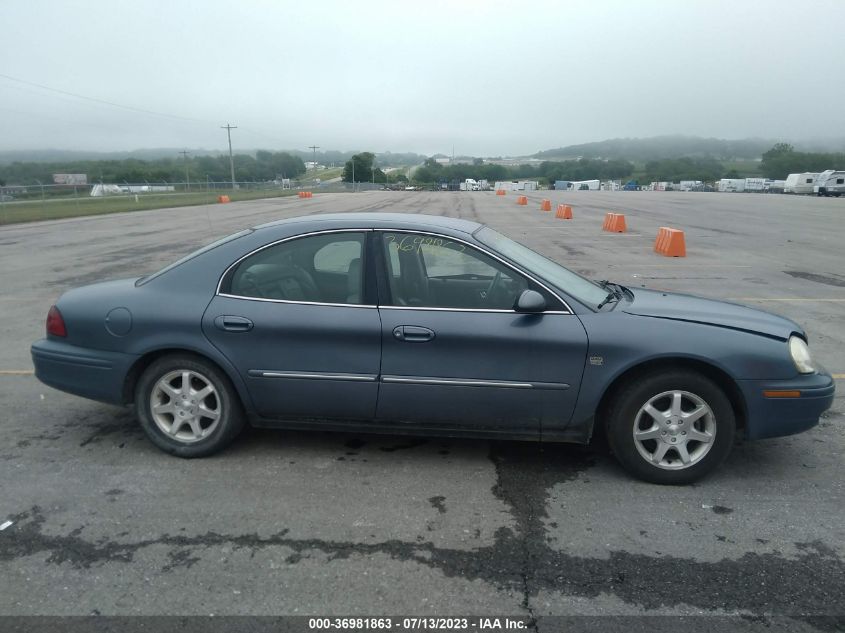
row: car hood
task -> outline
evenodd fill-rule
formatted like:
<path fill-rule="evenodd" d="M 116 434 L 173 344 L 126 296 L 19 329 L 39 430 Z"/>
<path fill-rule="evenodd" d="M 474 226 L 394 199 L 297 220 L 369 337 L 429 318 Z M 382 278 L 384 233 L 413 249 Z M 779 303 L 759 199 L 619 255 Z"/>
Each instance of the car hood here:
<path fill-rule="evenodd" d="M 737 304 L 689 295 L 642 289 L 632 289 L 634 300 L 621 308 L 624 312 L 635 315 L 698 323 L 746 331 L 787 340 L 794 331 L 806 336 L 802 328 L 794 322 L 786 318 L 763 311 Z"/>

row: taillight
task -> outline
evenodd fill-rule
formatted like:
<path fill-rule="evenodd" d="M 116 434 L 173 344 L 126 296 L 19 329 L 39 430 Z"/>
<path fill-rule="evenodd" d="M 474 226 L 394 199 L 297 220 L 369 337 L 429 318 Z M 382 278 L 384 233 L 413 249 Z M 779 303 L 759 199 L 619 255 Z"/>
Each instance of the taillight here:
<path fill-rule="evenodd" d="M 67 331 L 62 315 L 54 304 L 50 309 L 47 316 L 46 326 L 47 334 L 60 337 L 67 337 Z"/>

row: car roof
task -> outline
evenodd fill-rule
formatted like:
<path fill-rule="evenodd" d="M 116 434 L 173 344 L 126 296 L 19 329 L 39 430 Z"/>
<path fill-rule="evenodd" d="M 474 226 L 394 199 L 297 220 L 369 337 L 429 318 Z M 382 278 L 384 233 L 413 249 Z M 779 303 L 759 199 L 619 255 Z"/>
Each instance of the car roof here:
<path fill-rule="evenodd" d="M 407 213 L 389 213 L 351 212 L 345 213 L 319 214 L 290 218 L 267 223 L 253 227 L 257 230 L 269 228 L 280 228 L 286 225 L 305 223 L 313 223 L 317 229 L 336 228 L 378 228 L 416 230 L 446 229 L 471 234 L 483 225 L 473 221 L 448 217 L 423 214 Z"/>

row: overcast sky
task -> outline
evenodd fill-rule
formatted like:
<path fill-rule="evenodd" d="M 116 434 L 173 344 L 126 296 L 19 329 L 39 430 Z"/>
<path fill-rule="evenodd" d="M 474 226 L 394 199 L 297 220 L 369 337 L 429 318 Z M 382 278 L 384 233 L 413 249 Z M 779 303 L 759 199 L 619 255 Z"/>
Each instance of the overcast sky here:
<path fill-rule="evenodd" d="M 153 147 L 226 148 L 226 133 L 218 126 L 232 122 L 234 148 L 303 149 L 315 143 L 325 149 L 438 152 L 489 156 L 530 154 L 538 150 L 608 138 L 680 133 L 727 138 L 754 136 L 796 138 L 842 136 L 845 93 L 842 63 L 845 52 L 845 0 L 810 2 L 678 0 L 520 2 L 395 0 L 380 2 L 182 0 L 3 0 L 0 10 L 0 74 L 58 90 L 170 116 L 160 116 L 90 101 L 0 77 L 0 149 L 124 150 Z"/>

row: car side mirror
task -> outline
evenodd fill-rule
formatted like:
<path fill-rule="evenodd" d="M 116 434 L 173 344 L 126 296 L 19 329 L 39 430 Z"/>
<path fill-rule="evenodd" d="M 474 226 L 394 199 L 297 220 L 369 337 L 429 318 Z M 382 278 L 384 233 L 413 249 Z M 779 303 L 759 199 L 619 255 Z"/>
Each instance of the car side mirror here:
<path fill-rule="evenodd" d="M 546 310 L 547 305 L 544 297 L 538 291 L 528 289 L 522 292 L 515 305 L 515 311 L 522 313 L 540 313 Z"/>

